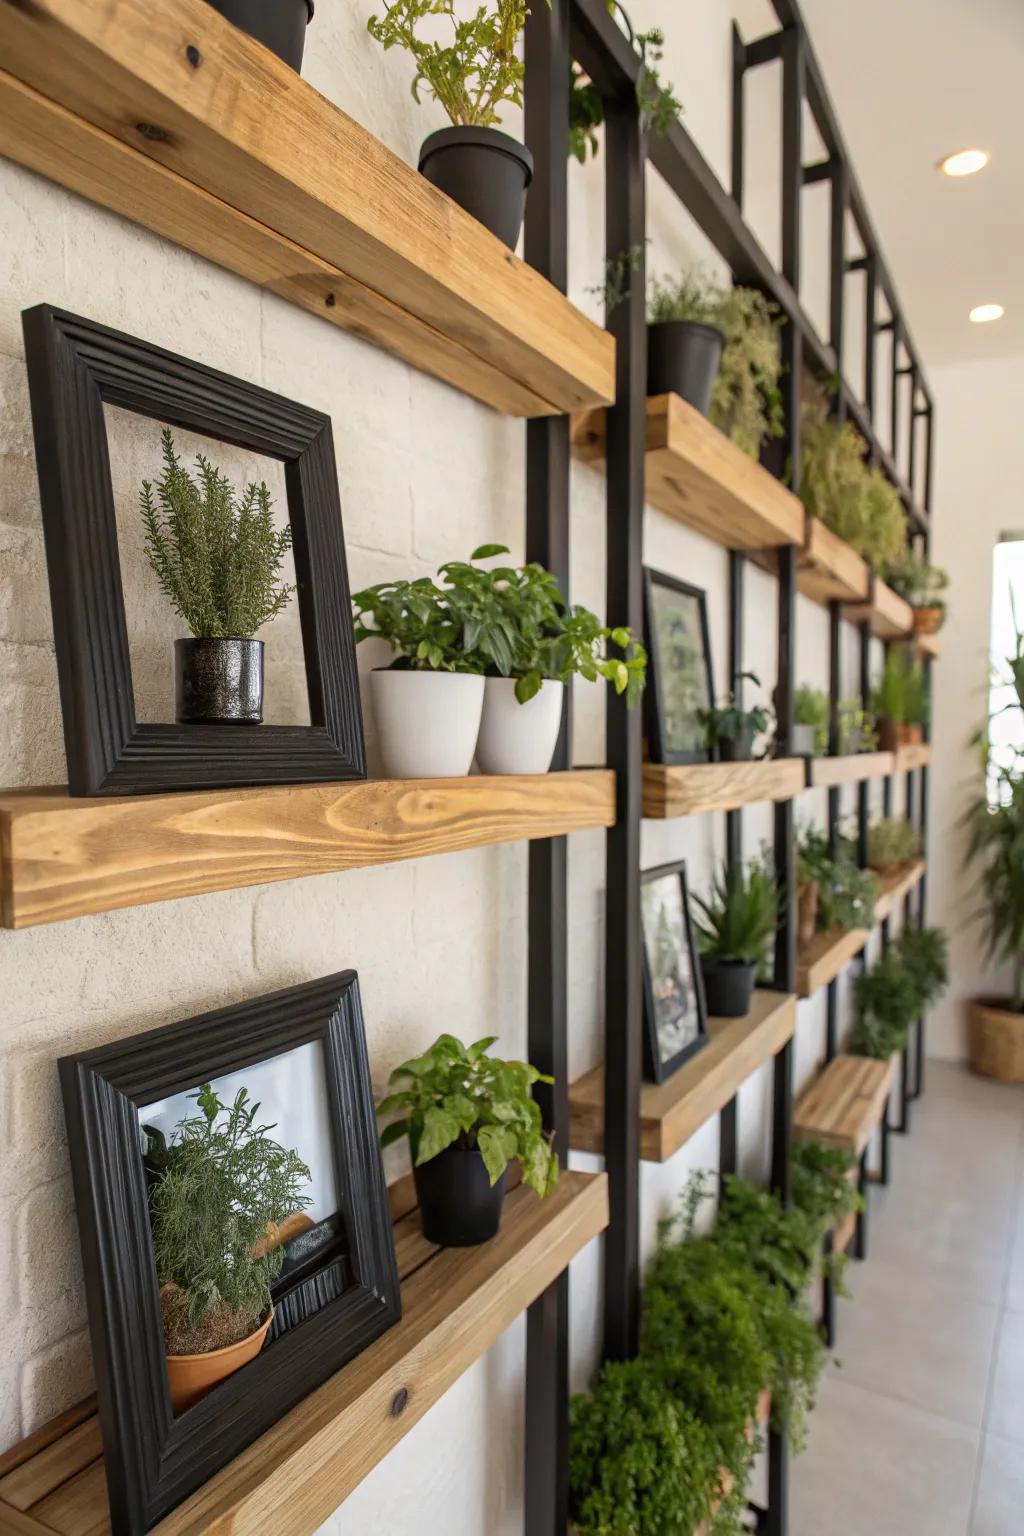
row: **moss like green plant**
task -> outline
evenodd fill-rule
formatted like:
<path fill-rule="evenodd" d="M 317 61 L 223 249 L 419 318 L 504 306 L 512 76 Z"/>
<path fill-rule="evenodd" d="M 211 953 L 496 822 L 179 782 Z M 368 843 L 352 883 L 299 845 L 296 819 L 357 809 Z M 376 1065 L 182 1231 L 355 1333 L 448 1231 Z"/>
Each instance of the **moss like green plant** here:
<path fill-rule="evenodd" d="M 906 522 L 899 496 L 880 470 L 869 468 L 865 461 L 867 445 L 849 420 L 839 423 L 829 416 L 826 404 L 821 401 L 805 406 L 802 422 L 802 469 L 800 495 L 807 509 L 853 548 L 875 569 L 882 572 L 898 558 L 906 547 Z"/>
<path fill-rule="evenodd" d="M 886 1060 L 895 1052 L 905 1048 L 910 1027 L 923 1011 L 923 1000 L 916 974 L 904 962 L 895 949 L 891 949 L 856 979 L 854 985 L 855 1024 L 849 1041 L 852 1053 Z"/>
<path fill-rule="evenodd" d="M 380 17 L 373 15 L 367 23 L 368 32 L 388 51 L 397 45 L 409 51 L 417 67 L 411 89 L 414 100 L 421 102 L 421 87 L 443 107 L 455 126 L 492 126 L 500 122 L 499 109 L 505 102 L 521 108 L 523 100 L 524 65 L 517 47 L 530 9 L 520 0 L 490 0 L 464 19 L 457 16 L 455 0 L 395 0 Z M 439 16 L 451 23 L 451 35 L 446 41 L 422 36 L 422 22 Z"/>
<path fill-rule="evenodd" d="M 172 432 L 161 431 L 163 471 L 156 483 L 143 481 L 139 499 L 147 556 L 162 590 L 194 636 L 202 638 L 248 638 L 285 608 L 295 588 L 279 582 L 283 558 L 293 539 L 290 524 L 275 530 L 270 493 L 265 483 L 248 485 L 239 498 L 228 479 L 201 454 L 197 456 L 198 483 L 182 465 L 175 451 Z"/>
<path fill-rule="evenodd" d="M 868 863 L 871 868 L 885 870 L 908 862 L 918 857 L 921 851 L 921 834 L 906 817 L 880 819 L 868 829 Z"/>
<path fill-rule="evenodd" d="M 943 595 L 949 584 L 949 574 L 944 569 L 933 565 L 924 557 L 908 549 L 885 570 L 885 580 L 901 597 L 915 608 L 937 608 L 944 614 L 946 605 Z"/>

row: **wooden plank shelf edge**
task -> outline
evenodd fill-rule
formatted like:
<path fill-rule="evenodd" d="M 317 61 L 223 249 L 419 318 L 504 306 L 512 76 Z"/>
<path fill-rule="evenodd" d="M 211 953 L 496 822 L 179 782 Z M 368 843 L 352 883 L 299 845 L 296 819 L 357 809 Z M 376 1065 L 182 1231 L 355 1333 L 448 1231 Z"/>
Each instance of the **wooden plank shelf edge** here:
<path fill-rule="evenodd" d="M 833 787 L 845 784 L 888 775 L 895 771 L 896 762 L 895 755 L 890 752 L 866 752 L 832 758 L 824 757 L 812 759 L 810 763 L 810 782 L 813 787 Z"/>
<path fill-rule="evenodd" d="M 615 776 L 609 769 L 585 769 L 531 776 L 484 776 L 435 780 L 387 780 L 74 800 L 61 790 L 12 792 L 0 796 L 0 917 L 5 927 L 22 928 L 130 906 L 512 841 L 564 835 L 577 830 L 612 826 L 615 816 Z"/>
<path fill-rule="evenodd" d="M 893 1072 L 893 1062 L 852 1055 L 840 1054 L 827 1063 L 799 1098 L 793 1116 L 794 1137 L 819 1141 L 859 1157 L 882 1120 L 890 1092 Z"/>
<path fill-rule="evenodd" d="M 844 617 L 855 623 L 867 621 L 873 637 L 886 641 L 906 639 L 913 634 L 913 615 L 910 605 L 878 577 L 873 575 L 868 598 L 865 602 L 852 604 L 844 608 Z"/>
<path fill-rule="evenodd" d="M 932 746 L 928 743 L 899 747 L 896 753 L 895 772 L 908 772 L 931 764 L 932 758 Z"/>
<path fill-rule="evenodd" d="M 803 758 L 784 758 L 753 762 L 713 763 L 676 766 L 645 763 L 643 769 L 643 816 L 653 819 L 674 818 L 701 812 L 733 809 L 750 804 L 790 799 L 801 793 L 805 786 L 805 762 Z"/>
<path fill-rule="evenodd" d="M 744 1081 L 778 1052 L 793 1035 L 796 1024 L 796 997 L 760 988 L 754 994 L 751 1012 L 743 1019 L 709 1019 L 709 1042 L 663 1084 L 644 1083 L 641 1092 L 640 1158 L 650 1162 L 665 1162 L 710 1118 L 732 1098 Z M 595 1153 L 603 1152 L 604 1122 L 604 1068 L 602 1063 L 570 1086 L 570 1145 L 574 1150 Z"/>
<path fill-rule="evenodd" d="M 564 1171 L 554 1192 L 543 1202 L 522 1186 L 508 1194 L 498 1237 L 475 1249 L 436 1249 L 423 1238 L 415 1212 L 397 1221 L 396 1236 L 404 1314 L 398 1324 L 294 1409 L 155 1527 L 150 1536 L 209 1536 L 230 1531 L 233 1536 L 311 1536 L 465 1371 L 608 1224 L 607 1176 Z M 17 1463 L 0 1484 L 0 1528 L 28 1536 L 109 1536 L 110 1528 L 97 1420 L 79 1416 L 59 1438 L 49 1438 L 41 1451 Z"/>
<path fill-rule="evenodd" d="M 875 872 L 879 880 L 880 894 L 875 907 L 875 923 L 881 922 L 889 917 L 899 901 L 920 883 L 925 871 L 925 863 L 922 858 L 893 870 Z"/>

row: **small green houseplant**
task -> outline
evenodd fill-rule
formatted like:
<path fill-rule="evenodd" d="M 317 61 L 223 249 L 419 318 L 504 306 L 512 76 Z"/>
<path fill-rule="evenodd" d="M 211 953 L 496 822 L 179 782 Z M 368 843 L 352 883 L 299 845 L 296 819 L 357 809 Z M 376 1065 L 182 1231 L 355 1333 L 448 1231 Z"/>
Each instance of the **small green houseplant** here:
<path fill-rule="evenodd" d="M 381 1133 L 382 1147 L 408 1138 L 424 1234 L 428 1239 L 445 1246 L 472 1246 L 487 1240 L 498 1231 L 509 1162 L 519 1160 L 523 1182 L 543 1198 L 556 1186 L 559 1166 L 532 1090 L 535 1083 L 554 1081 L 523 1061 L 504 1061 L 488 1054 L 497 1037 L 486 1037 L 467 1047 L 451 1034 L 444 1034 L 422 1055 L 404 1063 L 392 1072 L 388 1083 L 395 1089 L 376 1106 L 379 1117 L 398 1115 Z"/>
<path fill-rule="evenodd" d="M 708 1012 L 715 1017 L 743 1017 L 749 1012 L 756 978 L 766 959 L 768 945 L 776 930 L 778 914 L 778 893 L 773 871 L 765 859 L 751 860 L 745 868 L 739 864 L 720 866 L 707 897 L 694 895 L 695 917 Z"/>
<path fill-rule="evenodd" d="M 921 850 L 921 834 L 906 817 L 881 819 L 868 828 L 868 864 L 870 868 L 884 872 L 891 871 L 919 857 Z"/>
<path fill-rule="evenodd" d="M 859 698 L 851 697 L 838 701 L 839 752 L 841 756 L 872 752 L 877 749 L 878 743 L 873 717 L 863 709 Z"/>
<path fill-rule="evenodd" d="M 736 702 L 735 693 L 730 693 L 724 702 L 698 711 L 698 719 L 705 732 L 706 744 L 719 761 L 750 761 L 755 738 L 767 729 L 771 720 L 770 712 L 761 704 L 745 709 Z M 748 680 L 760 688 L 760 680 L 753 672 L 741 673 L 736 682 Z"/>
<path fill-rule="evenodd" d="M 658 69 L 665 37 L 658 27 L 637 34 L 624 7 L 616 0 L 607 0 L 608 12 L 619 19 L 632 45 L 641 58 L 641 68 L 637 77 L 636 94 L 643 131 L 664 135 L 683 111 L 671 85 L 665 85 L 660 78 Z M 570 118 L 569 151 L 581 164 L 586 162 L 588 153 L 596 157 L 599 146 L 597 130 L 604 122 L 604 103 L 600 91 L 574 60 L 570 67 Z"/>
<path fill-rule="evenodd" d="M 794 697 L 794 716 L 793 749 L 797 755 L 820 757 L 828 753 L 830 709 L 828 696 L 825 691 L 803 684 L 797 687 Z"/>
<path fill-rule="evenodd" d="M 942 628 L 946 614 L 945 593 L 949 585 L 949 576 L 947 571 L 930 563 L 925 557 L 907 548 L 898 559 L 890 564 L 885 573 L 886 581 L 913 609 L 914 625 L 916 633 L 935 634 Z"/>
<path fill-rule="evenodd" d="M 533 174 L 533 158 L 522 143 L 496 129 L 504 103 L 522 108 L 525 68 L 518 45 L 529 11 L 523 0 L 488 0 L 463 18 L 457 14 L 455 0 L 393 0 L 382 15 L 371 16 L 367 25 L 371 36 L 387 51 L 397 46 L 411 54 L 415 67 L 411 93 L 418 103 L 423 91 L 440 104 L 453 125 L 429 135 L 420 148 L 419 171 L 511 247 L 516 245 L 524 216 L 527 189 Z M 432 22 L 442 16 L 450 26 L 449 36 L 439 40 Z"/>
<path fill-rule="evenodd" d="M 227 478 L 201 454 L 196 456 L 197 476 L 194 480 L 177 455 L 170 429 L 161 433 L 163 469 L 157 482 L 143 481 L 139 501 L 147 557 L 163 593 L 190 630 L 192 638 L 175 640 L 177 722 L 259 724 L 262 719 L 263 683 L 263 642 L 252 637 L 286 607 L 295 588 L 281 581 L 281 564 L 293 540 L 290 525 L 275 529 L 271 496 L 266 483 L 248 485 L 240 496 Z"/>
<path fill-rule="evenodd" d="M 897 493 L 880 470 L 869 468 L 865 460 L 867 446 L 850 421 L 838 422 L 831 417 L 823 400 L 805 405 L 802 423 L 802 471 L 799 494 L 808 510 L 860 554 L 876 571 L 883 572 L 901 555 L 906 546 L 906 519 Z"/>
<path fill-rule="evenodd" d="M 905 1048 L 910 1028 L 922 1012 L 923 1000 L 916 975 L 895 950 L 890 950 L 855 979 L 854 988 L 855 1023 L 850 1040 L 850 1050 L 855 1054 L 886 1060 L 895 1053 Z"/>
<path fill-rule="evenodd" d="M 923 739 L 923 728 L 929 715 L 927 689 L 923 669 L 920 662 L 911 658 L 903 648 L 890 647 L 887 652 L 882 675 L 873 692 L 871 708 L 878 723 L 879 742 L 883 750 L 896 751 L 905 746 L 920 744 Z"/>
<path fill-rule="evenodd" d="M 283 1246 L 273 1242 L 274 1229 L 308 1206 L 309 1170 L 294 1150 L 284 1148 L 268 1135 L 275 1127 L 256 1123 L 259 1107 L 241 1087 L 231 1105 L 223 1102 L 209 1083 L 195 1094 L 198 1113 L 182 1119 L 167 1142 L 153 1127 L 143 1127 L 157 1172 L 148 1194 L 157 1275 L 160 1287 L 172 1404 L 178 1413 L 260 1352 L 271 1322 L 271 1286 L 283 1263 Z"/>

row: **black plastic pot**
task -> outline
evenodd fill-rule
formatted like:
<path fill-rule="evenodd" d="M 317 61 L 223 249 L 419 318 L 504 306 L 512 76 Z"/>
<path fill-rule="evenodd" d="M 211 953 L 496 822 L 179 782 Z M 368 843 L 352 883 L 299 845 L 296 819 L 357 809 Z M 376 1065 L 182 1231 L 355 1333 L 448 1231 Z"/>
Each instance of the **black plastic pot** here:
<path fill-rule="evenodd" d="M 647 328 L 648 350 L 647 393 L 649 397 L 672 393 L 678 395 L 706 416 L 708 413 L 724 347 L 724 336 L 717 328 L 702 323 L 687 321 L 669 321 L 649 324 Z"/>
<path fill-rule="evenodd" d="M 306 29 L 314 14 L 314 0 L 207 0 L 213 7 L 235 25 L 268 48 L 298 72 L 301 68 Z"/>
<path fill-rule="evenodd" d="M 717 743 L 717 753 L 719 762 L 726 762 L 749 761 L 752 755 L 754 738 L 754 731 L 746 730 L 735 738 L 720 738 Z"/>
<path fill-rule="evenodd" d="M 258 725 L 262 722 L 264 642 L 249 638 L 195 638 L 175 640 L 176 717 L 179 724 L 200 723 Z"/>
<path fill-rule="evenodd" d="M 715 1017 L 738 1018 L 746 1016 L 750 1010 L 757 969 L 755 962 L 718 960 L 702 956 L 701 962 L 707 1010 L 708 1014 Z"/>
<path fill-rule="evenodd" d="M 525 216 L 526 194 L 533 175 L 533 156 L 524 144 L 497 130 L 486 127 L 452 127 L 432 133 L 422 144 L 419 159 L 419 171 L 512 249 L 516 246 Z"/>
<path fill-rule="evenodd" d="M 507 1170 L 493 1187 L 479 1150 L 451 1146 L 434 1158 L 414 1168 L 414 1177 L 424 1235 L 430 1241 L 446 1247 L 464 1247 L 478 1245 L 492 1238 L 499 1229 L 507 1179 Z"/>

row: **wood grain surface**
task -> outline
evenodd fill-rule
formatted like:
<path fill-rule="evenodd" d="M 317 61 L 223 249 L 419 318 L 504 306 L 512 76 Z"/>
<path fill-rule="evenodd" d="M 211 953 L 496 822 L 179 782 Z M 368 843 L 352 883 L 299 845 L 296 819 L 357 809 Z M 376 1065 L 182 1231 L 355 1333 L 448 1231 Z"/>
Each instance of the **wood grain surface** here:
<path fill-rule="evenodd" d="M 881 1061 L 859 1056 L 839 1055 L 826 1065 L 800 1098 L 794 1111 L 793 1132 L 799 1138 L 817 1140 L 859 1156 L 883 1118 L 892 1080 L 892 1060 Z"/>
<path fill-rule="evenodd" d="M 751 762 L 699 764 L 676 766 L 645 763 L 643 767 L 643 816 L 654 819 L 674 818 L 706 811 L 735 809 L 743 805 L 789 799 L 801 793 L 805 786 L 805 764 L 800 757 Z"/>

